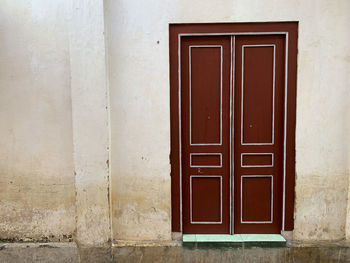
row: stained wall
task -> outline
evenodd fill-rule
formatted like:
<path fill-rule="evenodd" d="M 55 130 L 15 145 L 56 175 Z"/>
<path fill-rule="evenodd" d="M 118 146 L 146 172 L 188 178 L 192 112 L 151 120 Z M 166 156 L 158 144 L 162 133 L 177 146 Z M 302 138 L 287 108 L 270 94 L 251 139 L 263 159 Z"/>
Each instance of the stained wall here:
<path fill-rule="evenodd" d="M 171 227 L 171 209 L 169 153 L 170 153 L 169 72 L 168 23 L 299 21 L 296 147 L 296 197 L 294 238 L 300 240 L 332 240 L 344 238 L 347 212 L 349 165 L 349 131 L 346 127 L 349 117 L 350 36 L 347 32 L 350 21 L 350 2 L 345 0 L 333 1 L 290 1 L 230 0 L 211 1 L 195 0 L 191 1 L 179 0 L 165 1 L 105 0 L 105 12 L 107 35 L 111 111 L 111 134 L 112 156 L 111 162 L 112 214 L 113 238 L 126 240 L 170 239 Z"/>
<path fill-rule="evenodd" d="M 67 1 L 12 1 L 2 0 L 0 11 L 0 196 L 0 238 L 11 240 L 62 240 L 66 241 L 71 239 L 75 228 L 75 190 L 73 160 L 70 77 L 69 40 L 67 17 L 69 6 Z"/>

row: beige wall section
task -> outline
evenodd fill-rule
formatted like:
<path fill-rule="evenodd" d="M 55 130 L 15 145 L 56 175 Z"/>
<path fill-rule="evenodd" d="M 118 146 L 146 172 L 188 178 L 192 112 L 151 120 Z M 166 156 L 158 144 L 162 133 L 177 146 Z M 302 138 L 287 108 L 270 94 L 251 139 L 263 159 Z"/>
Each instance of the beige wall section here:
<path fill-rule="evenodd" d="M 14 240 L 67 240 L 71 238 L 75 228 L 75 200 L 72 141 L 69 53 L 69 38 L 66 20 L 68 12 L 67 1 L 47 1 L 43 0 L 29 1 L 22 1 L 2 0 L 0 11 L 0 147 L 0 238 Z"/>
<path fill-rule="evenodd" d="M 350 95 L 349 91 L 350 77 L 350 35 L 346 33 L 348 29 L 346 25 L 350 25 L 350 1 L 344 1 L 331 2 L 326 1 L 310 1 L 303 9 L 306 17 L 300 21 L 299 28 L 298 88 L 297 103 L 296 174 L 297 172 L 296 189 L 295 238 L 305 240 L 309 239 L 318 240 L 341 239 L 345 238 L 346 209 L 349 173 L 347 166 L 348 147 L 350 143 L 350 135 L 347 131 L 346 126 L 348 119 Z"/>
<path fill-rule="evenodd" d="M 72 16 L 70 26 L 70 55 L 73 132 L 74 158 L 76 177 L 75 181 L 76 189 L 76 218 L 77 230 L 76 237 L 79 244 L 99 246 L 107 244 L 110 238 L 109 199 L 109 133 L 105 53 L 103 0 L 74 0 L 72 4 Z"/>
<path fill-rule="evenodd" d="M 1 4 L 0 15 L 0 155 L 0 239 L 19 240 L 33 240 L 68 241 L 74 237 L 82 245 L 106 245 L 110 238 L 109 207 L 109 140 L 105 54 L 103 1 L 81 1 L 59 0 L 51 1 L 37 0 L 9 1 L 3 0 Z"/>
<path fill-rule="evenodd" d="M 148 240 L 162 240 L 171 238 L 170 173 L 169 156 L 170 150 L 169 119 L 168 36 L 167 14 L 171 11 L 167 7 L 167 2 L 157 1 L 152 4 L 148 1 L 106 1 L 105 11 L 109 52 L 110 81 L 112 157 L 111 161 L 112 169 L 112 207 L 113 239 Z"/>
<path fill-rule="evenodd" d="M 350 240 L 350 135 L 349 136 L 347 140 L 348 142 L 347 144 L 348 148 L 347 152 L 348 166 L 347 168 L 349 180 L 348 193 L 348 201 L 347 212 L 346 231 L 346 239 L 349 240 Z M 347 117 L 346 119 L 347 127 L 346 133 L 349 134 L 350 134 L 350 111 L 350 107 L 348 104 L 347 109 Z M 347 86 L 350 87 L 350 77 L 349 77 L 348 81 Z M 348 76 L 350 76 L 350 69 L 349 70 Z M 350 97 L 349 100 L 347 101 L 350 101 Z"/>
<path fill-rule="evenodd" d="M 349 100 L 350 36 L 347 32 L 350 21 L 350 2 L 346 0 L 332 1 L 297 1 L 223 0 L 219 1 L 199 0 L 194 1 L 180 0 L 162 1 L 106 0 L 105 15 L 108 29 L 110 72 L 112 149 L 112 177 L 113 235 L 114 239 L 170 239 L 170 218 L 169 133 L 169 86 L 168 23 L 206 22 L 299 21 L 298 85 L 296 143 L 296 205 L 294 238 L 302 240 L 327 239 L 340 239 L 345 237 L 346 208 L 348 181 L 347 144 L 350 139 L 345 127 Z"/>

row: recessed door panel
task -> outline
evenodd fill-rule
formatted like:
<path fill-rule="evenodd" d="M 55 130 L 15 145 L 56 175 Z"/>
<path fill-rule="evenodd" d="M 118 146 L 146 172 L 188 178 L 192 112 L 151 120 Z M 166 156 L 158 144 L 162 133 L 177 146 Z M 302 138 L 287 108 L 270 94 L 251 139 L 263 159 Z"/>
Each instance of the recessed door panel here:
<path fill-rule="evenodd" d="M 274 134 L 273 135 L 274 103 L 274 93 L 275 89 L 274 85 L 275 75 L 275 44 L 249 44 L 241 46 L 242 64 L 242 76 L 241 80 L 242 98 L 241 96 L 242 106 L 241 112 L 242 118 L 242 131 L 241 135 L 242 139 L 242 144 L 273 144 Z"/>
<path fill-rule="evenodd" d="M 222 132 L 221 121 L 222 69 L 222 45 L 191 45 L 189 48 L 189 69 L 190 109 L 190 142 L 192 145 L 199 144 L 221 144 L 221 130 Z"/>
<path fill-rule="evenodd" d="M 183 233 L 230 233 L 231 217 L 230 200 L 230 100 L 231 38 L 221 36 L 215 37 L 183 37 L 181 44 L 181 127 L 182 183 Z"/>
<path fill-rule="evenodd" d="M 248 175 L 244 176 L 241 176 L 241 210 L 240 212 L 241 216 L 240 223 L 272 223 L 273 219 L 273 184 L 272 175 Z"/>
<path fill-rule="evenodd" d="M 196 168 L 207 168 L 211 167 L 220 168 L 222 167 L 222 154 L 220 153 L 194 153 L 190 154 L 190 167 Z"/>
<path fill-rule="evenodd" d="M 200 176 L 191 176 L 190 179 L 191 200 L 190 201 L 190 218 L 191 224 L 212 224 L 210 223 L 220 224 L 222 221 L 222 176 Z"/>
<path fill-rule="evenodd" d="M 272 153 L 241 153 L 241 167 L 273 167 L 274 165 L 274 154 Z"/>
<path fill-rule="evenodd" d="M 270 36 L 240 36 L 235 38 L 235 72 L 234 129 L 234 181 L 235 185 L 234 194 L 234 233 L 280 233 L 282 226 L 283 174 L 283 146 L 284 124 L 284 95 L 285 81 L 284 77 L 285 69 L 285 36 Z"/>

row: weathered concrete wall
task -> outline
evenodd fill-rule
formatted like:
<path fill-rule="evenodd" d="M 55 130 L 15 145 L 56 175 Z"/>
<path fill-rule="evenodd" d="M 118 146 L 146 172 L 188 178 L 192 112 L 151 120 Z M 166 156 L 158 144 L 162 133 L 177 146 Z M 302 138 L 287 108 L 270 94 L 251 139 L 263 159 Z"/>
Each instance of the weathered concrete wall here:
<path fill-rule="evenodd" d="M 326 263 L 348 263 L 350 260 L 350 251 L 349 244 L 344 242 L 317 242 L 319 243 L 289 244 L 285 247 L 281 247 L 270 244 L 254 244 L 248 243 L 229 246 L 229 244 L 216 244 L 218 245 L 200 243 L 184 246 L 173 245 L 151 246 L 119 246 L 110 248 L 92 247 L 84 248 L 77 246 L 73 243 L 28 243 L 24 244 L 14 243 L 6 243 L 0 244 L 0 262 L 12 263 L 25 262 L 48 263 L 76 263 L 80 262 L 107 263 L 132 263 L 136 262 L 149 263 L 190 263 L 195 262 L 206 263 L 219 262 L 223 263 L 227 262 L 262 263 Z"/>
<path fill-rule="evenodd" d="M 80 1 L 60 0 L 52 1 L 33 0 L 15 2 L 2 0 L 0 14 L 0 117 L 1 121 L 0 134 L 0 239 L 47 240 L 71 240 L 74 236 L 80 245 L 100 245 L 107 244 L 110 238 L 109 207 L 109 138 L 106 67 L 105 54 L 103 1 Z"/>
<path fill-rule="evenodd" d="M 75 228 L 75 197 L 72 146 L 72 133 L 69 56 L 69 39 L 67 23 L 67 16 L 69 8 L 66 1 L 47 1 L 43 0 L 27 1 L 20 1 L 2 0 L 0 11 L 0 175 L 0 239 L 47 240 L 66 240 L 70 239 Z"/>
<path fill-rule="evenodd" d="M 195 262 L 206 263 L 219 262 L 223 263 L 227 262 L 262 263 L 326 263 L 348 263 L 350 260 L 350 250 L 349 243 L 343 242 L 316 242 L 318 243 L 288 244 L 284 248 L 275 244 L 237 243 L 231 246 L 227 243 L 223 244 L 209 244 L 201 243 L 182 246 L 174 244 L 170 245 L 152 246 L 113 246 L 112 248 L 98 247 L 93 247 L 83 248 L 73 243 L 6 243 L 0 244 L 0 262 L 12 263 L 25 262 L 48 263 L 76 263 L 80 262 L 107 263 L 132 263 L 136 262 L 143 263 L 191 263 Z"/>
<path fill-rule="evenodd" d="M 147 239 L 171 239 L 170 172 L 169 157 L 170 149 L 169 94 L 167 17 L 170 12 L 167 1 L 157 1 L 152 4 L 146 1 L 106 1 L 105 12 L 109 53 L 110 83 L 112 156 L 111 160 L 112 182 L 112 213 L 113 239 L 143 240 Z"/>
<path fill-rule="evenodd" d="M 345 237 L 348 178 L 348 152 L 349 134 L 345 128 L 349 102 L 350 36 L 347 32 L 350 21 L 350 2 L 346 0 L 332 1 L 290 1 L 230 0 L 212 1 L 207 0 L 147 1 L 123 0 L 106 0 L 105 12 L 108 34 L 111 104 L 112 160 L 112 199 L 113 235 L 114 239 L 170 239 L 170 204 L 169 143 L 170 139 L 169 126 L 169 84 L 168 23 L 203 22 L 299 21 L 298 84 L 296 142 L 296 173 L 297 171 L 295 225 L 294 238 L 303 240 L 324 239 L 340 239 Z"/>
<path fill-rule="evenodd" d="M 76 210 L 77 230 L 76 235 L 78 243 L 82 245 L 92 245 L 96 246 L 107 245 L 111 235 L 109 213 L 109 133 L 106 68 L 105 59 L 104 18 L 103 0 L 74 0 L 72 4 L 72 18 L 70 22 L 70 54 L 71 76 L 73 132 L 74 158 L 76 194 Z"/>
<path fill-rule="evenodd" d="M 348 163 L 348 168 L 347 168 L 349 180 L 348 191 L 348 201 L 347 211 L 346 230 L 346 239 L 349 240 L 350 240 L 350 141 L 348 138 L 348 149 L 347 153 Z M 346 122 L 347 123 L 346 132 L 348 134 L 350 134 L 350 107 L 348 106 Z M 350 81 L 349 79 L 347 86 L 349 87 L 350 85 Z"/>
<path fill-rule="evenodd" d="M 298 71 L 298 87 L 297 106 L 296 171 L 297 175 L 296 186 L 295 228 L 294 235 L 296 239 L 341 239 L 345 237 L 345 224 L 348 181 L 349 173 L 347 167 L 347 158 L 350 141 L 350 135 L 347 131 L 346 126 L 348 120 L 350 95 L 349 91 L 350 77 L 350 49 L 349 45 L 350 35 L 346 33 L 346 25 L 350 23 L 350 1 L 339 1 L 331 3 L 324 1 L 313 1 L 302 7 L 305 13 L 305 18 L 300 21 Z"/>

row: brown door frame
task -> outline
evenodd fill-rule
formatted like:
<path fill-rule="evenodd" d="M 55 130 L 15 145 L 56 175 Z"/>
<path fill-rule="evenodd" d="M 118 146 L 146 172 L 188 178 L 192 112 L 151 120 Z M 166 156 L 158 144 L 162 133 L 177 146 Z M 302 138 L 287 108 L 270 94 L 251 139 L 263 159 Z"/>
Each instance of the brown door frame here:
<path fill-rule="evenodd" d="M 284 150 L 283 173 L 283 198 L 282 231 L 290 231 L 294 229 L 295 169 L 295 134 L 296 112 L 296 91 L 297 69 L 297 51 L 298 29 L 298 22 L 270 22 L 266 23 L 226 23 L 204 24 L 170 24 L 169 28 L 170 64 L 170 107 L 171 129 L 171 152 L 170 156 L 171 166 L 172 219 L 172 232 L 182 232 L 182 206 L 181 201 L 182 197 L 181 172 L 181 151 L 180 147 L 181 139 L 181 125 L 179 118 L 181 94 L 179 88 L 179 45 L 182 36 L 211 35 L 219 36 L 224 35 L 284 35 L 286 39 L 286 50 L 287 54 L 286 58 L 285 71 L 286 75 L 285 86 L 284 117 Z M 231 214 L 233 209 L 231 201 Z M 234 164 L 232 158 L 230 163 Z M 234 165 L 230 165 L 232 170 Z M 232 233 L 235 231 L 231 229 Z"/>

